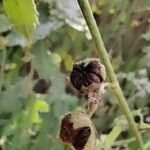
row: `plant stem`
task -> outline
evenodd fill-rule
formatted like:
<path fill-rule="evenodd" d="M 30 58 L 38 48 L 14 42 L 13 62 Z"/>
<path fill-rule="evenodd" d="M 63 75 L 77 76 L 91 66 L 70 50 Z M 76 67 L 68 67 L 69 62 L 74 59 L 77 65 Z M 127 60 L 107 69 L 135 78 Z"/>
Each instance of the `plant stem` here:
<path fill-rule="evenodd" d="M 115 85 L 115 88 L 113 89 L 114 93 L 117 98 L 118 102 L 118 104 L 120 108 L 123 112 L 125 116 L 128 121 L 128 123 L 134 134 L 136 138 L 137 142 L 139 146 L 139 149 L 143 150 L 143 143 L 141 135 L 135 123 L 131 112 L 126 101 L 122 91 L 120 87 L 119 83 L 115 74 L 112 66 L 110 61 L 105 47 L 100 33 L 98 29 L 97 25 L 91 10 L 90 5 L 88 1 L 89 0 L 77 0 L 82 12 L 85 19 L 89 28 L 91 34 L 95 43 L 98 53 L 103 64 L 105 65 L 106 69 L 107 75 L 111 83 Z"/>
<path fill-rule="evenodd" d="M 0 49 L 2 52 L 1 51 L 2 55 L 2 61 L 0 65 L 1 65 L 0 74 L 0 91 L 3 89 L 1 89 L 3 85 L 4 80 L 3 82 L 4 78 L 4 71 L 5 67 L 6 57 L 7 53 L 6 55 L 6 50 L 4 47 L 2 50 Z"/>

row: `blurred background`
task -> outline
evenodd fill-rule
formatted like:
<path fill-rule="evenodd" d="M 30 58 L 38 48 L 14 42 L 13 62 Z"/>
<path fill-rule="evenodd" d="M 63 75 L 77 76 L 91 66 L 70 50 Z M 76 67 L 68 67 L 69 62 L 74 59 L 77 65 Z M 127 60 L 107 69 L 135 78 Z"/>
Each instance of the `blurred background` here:
<path fill-rule="evenodd" d="M 76 0 L 35 0 L 36 8 L 38 12 L 39 23 L 37 27 L 30 38 L 30 43 L 23 35 L 21 31 L 14 26 L 14 22 L 9 19 L 5 10 L 4 5 L 2 0 L 0 0 L 0 150 L 66 150 L 70 148 L 58 141 L 56 137 L 59 133 L 59 124 L 61 116 L 68 112 L 75 110 L 77 107 L 81 107 L 85 105 L 86 101 L 85 97 L 73 92 L 67 85 L 66 80 L 72 69 L 73 64 L 78 61 L 91 57 L 99 58 L 91 37 Z M 145 149 L 150 149 L 150 134 L 149 130 L 150 118 L 150 0 L 90 0 L 92 10 L 100 31 L 114 69 L 124 93 L 127 102 L 133 114 L 135 120 L 139 127 L 143 137 Z M 117 101 L 110 89 L 104 99 L 104 106 L 96 111 L 92 119 L 97 131 L 97 150 L 106 148 L 123 150 L 124 149 L 137 150 L 137 145 L 135 139 L 124 118 L 122 112 L 118 106 Z M 28 17 L 30 11 L 30 4 L 26 8 L 22 2 L 22 7 L 25 7 L 23 17 Z M 19 20 L 19 14 L 15 17 Z"/>

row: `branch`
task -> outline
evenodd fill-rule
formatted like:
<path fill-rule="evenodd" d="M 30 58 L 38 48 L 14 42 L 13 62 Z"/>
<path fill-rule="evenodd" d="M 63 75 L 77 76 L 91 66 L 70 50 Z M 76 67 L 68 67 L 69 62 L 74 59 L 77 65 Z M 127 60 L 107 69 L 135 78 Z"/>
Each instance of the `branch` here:
<path fill-rule="evenodd" d="M 107 75 L 111 83 L 112 83 L 117 87 L 113 89 L 114 93 L 117 98 L 118 102 L 118 104 L 120 108 L 123 112 L 125 116 L 128 121 L 128 123 L 133 132 L 135 136 L 140 149 L 143 150 L 143 143 L 141 135 L 137 128 L 135 123 L 131 112 L 126 101 L 122 91 L 120 87 L 119 83 L 115 74 L 112 66 L 110 61 L 105 47 L 100 33 L 98 29 L 97 25 L 92 13 L 88 0 L 77 0 L 81 9 L 81 10 L 89 28 L 91 34 L 95 43 L 99 56 L 103 64 L 105 65 L 106 69 Z"/>

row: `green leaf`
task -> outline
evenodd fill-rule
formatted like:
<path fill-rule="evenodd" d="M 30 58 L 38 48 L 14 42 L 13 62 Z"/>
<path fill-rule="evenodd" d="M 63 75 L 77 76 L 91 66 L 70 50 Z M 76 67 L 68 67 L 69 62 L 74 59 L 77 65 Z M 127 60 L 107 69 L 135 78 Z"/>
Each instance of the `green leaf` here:
<path fill-rule="evenodd" d="M 64 65 L 67 71 L 71 71 L 74 63 L 73 57 L 69 54 L 66 54 L 64 57 Z"/>
<path fill-rule="evenodd" d="M 59 142 L 58 141 L 56 138 L 57 134 L 58 136 L 59 129 L 59 125 L 58 121 L 56 117 L 53 116 L 55 115 L 51 113 L 46 115 L 45 116 L 43 119 L 43 124 L 41 124 L 41 126 L 40 133 L 36 137 L 35 141 L 37 141 L 33 143 L 31 147 L 32 150 L 48 150 L 48 147 L 52 148 L 54 150 L 64 150 L 63 145 Z"/>
<path fill-rule="evenodd" d="M 53 105 L 54 109 L 54 113 L 57 118 L 60 118 L 61 115 L 66 113 L 74 109 L 75 109 L 77 100 L 78 99 L 74 97 L 66 94 L 67 95 L 61 96 L 60 95 L 60 99 L 59 99 L 54 102 L 54 107 Z"/>
<path fill-rule="evenodd" d="M 24 119 L 23 124 L 26 126 L 28 126 L 33 123 L 37 124 L 42 122 L 42 119 L 39 113 L 40 112 L 47 112 L 49 111 L 49 107 L 47 103 L 43 100 L 41 100 L 37 99 L 34 95 L 33 98 L 32 96 L 28 104 L 28 106 L 26 112 L 25 114 L 24 112 Z"/>
<path fill-rule="evenodd" d="M 17 82 L 17 84 L 12 86 L 12 85 L 8 87 L 8 89 L 7 90 L 3 92 L 1 90 L 0 95 L 0 112 L 13 112 L 17 110 L 21 105 L 20 97 L 21 98 L 27 98 L 27 97 L 29 94 L 29 89 L 28 80 L 29 79 L 26 78 L 22 79 L 23 80 Z"/>
<path fill-rule="evenodd" d="M 29 121 L 31 123 L 41 123 L 42 120 L 40 116 L 39 117 L 39 112 L 38 112 L 36 104 L 36 99 L 33 104 L 29 107 L 27 118 L 30 118 L 26 121 Z"/>
<path fill-rule="evenodd" d="M 38 18 L 37 15 L 38 15 L 34 1 L 35 0 L 5 0 L 4 3 L 4 8 L 6 13 L 12 22 L 16 27 L 18 31 L 22 33 L 25 37 L 29 38 L 30 37 L 38 22 Z"/>
<path fill-rule="evenodd" d="M 50 9 L 50 14 L 54 14 L 55 15 L 51 15 L 56 19 L 54 20 L 59 20 L 60 22 L 60 18 L 65 21 L 65 23 L 69 25 L 75 29 L 79 31 L 84 31 L 88 30 L 86 29 L 87 27 L 83 17 L 81 11 L 77 2 L 78 1 L 70 0 L 54 0 L 56 1 L 50 0 L 44 0 L 50 4 L 50 6 L 54 4 L 56 8 L 56 12 L 59 17 L 55 17 L 57 16 L 53 13 L 53 9 L 55 8 Z"/>
<path fill-rule="evenodd" d="M 141 36 L 145 39 L 145 40 L 150 41 L 150 31 L 147 32 Z"/>
<path fill-rule="evenodd" d="M 86 31 L 86 29 L 87 27 L 83 17 L 82 18 L 82 14 L 78 4 L 77 1 L 71 0 L 56 0 L 56 2 L 59 12 L 59 16 L 60 16 L 64 19 L 66 23 L 75 29 L 79 31 Z"/>
<path fill-rule="evenodd" d="M 7 17 L 3 14 L 1 14 L 0 17 L 0 33 L 7 31 L 10 29 L 11 29 L 11 25 Z"/>
<path fill-rule="evenodd" d="M 37 42 L 35 41 L 40 40 L 46 38 L 50 33 L 58 28 L 62 25 L 63 25 L 63 22 L 58 21 L 57 19 L 56 21 L 52 21 L 48 22 L 38 25 L 33 35 L 33 42 Z"/>
<path fill-rule="evenodd" d="M 37 111 L 44 112 L 48 112 L 49 111 L 49 107 L 47 103 L 45 101 L 41 100 L 36 100 L 36 105 L 35 103 Z"/>
<path fill-rule="evenodd" d="M 19 46 L 24 47 L 25 47 L 27 43 L 27 41 L 24 36 L 21 36 L 23 35 L 15 31 L 12 31 L 6 38 L 6 42 L 7 40 L 6 45 L 10 47 L 13 46 L 21 45 Z"/>
<path fill-rule="evenodd" d="M 148 46 L 143 47 L 142 51 L 145 53 L 148 53 L 146 54 L 150 53 L 150 45 Z"/>
<path fill-rule="evenodd" d="M 44 41 L 39 41 L 37 42 L 33 45 L 32 52 L 35 57 L 33 59 L 33 64 L 36 69 L 38 72 L 41 78 L 48 79 L 50 79 L 54 74 L 55 67 L 52 63 L 51 58 L 50 60 L 50 55 L 48 53 L 48 43 Z"/>
<path fill-rule="evenodd" d="M 36 42 L 33 47 L 32 50 L 34 56 L 35 56 L 33 60 L 33 64 L 37 70 L 41 78 L 47 79 L 51 79 L 52 78 L 55 76 L 56 76 L 56 70 L 57 72 L 61 61 L 61 56 L 56 53 L 51 53 L 51 52 L 48 47 L 48 43 L 46 41 L 42 40 L 37 42 Z"/>

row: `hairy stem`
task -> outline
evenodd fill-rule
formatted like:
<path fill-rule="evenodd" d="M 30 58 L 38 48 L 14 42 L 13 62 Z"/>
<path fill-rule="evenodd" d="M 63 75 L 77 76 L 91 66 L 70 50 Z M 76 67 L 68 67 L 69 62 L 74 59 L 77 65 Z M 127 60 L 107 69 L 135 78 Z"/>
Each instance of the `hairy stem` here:
<path fill-rule="evenodd" d="M 115 74 L 112 66 L 110 61 L 105 47 L 100 33 L 98 29 L 97 25 L 92 13 L 88 0 L 77 0 L 82 12 L 85 19 L 89 28 L 91 34 L 95 43 L 98 53 L 103 64 L 105 65 L 108 78 L 109 78 L 110 82 L 114 84 L 115 86 L 114 90 L 113 88 L 114 93 L 117 98 L 118 102 L 118 104 L 120 108 L 123 112 L 125 116 L 128 121 L 128 123 L 133 132 L 135 136 L 140 149 L 143 150 L 143 143 L 141 135 L 135 123 L 131 112 L 126 101 L 122 91 L 120 87 L 119 83 Z"/>

